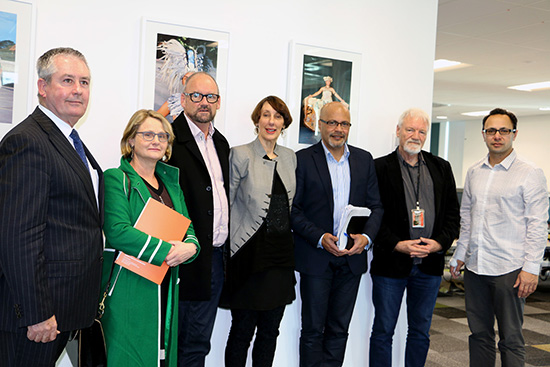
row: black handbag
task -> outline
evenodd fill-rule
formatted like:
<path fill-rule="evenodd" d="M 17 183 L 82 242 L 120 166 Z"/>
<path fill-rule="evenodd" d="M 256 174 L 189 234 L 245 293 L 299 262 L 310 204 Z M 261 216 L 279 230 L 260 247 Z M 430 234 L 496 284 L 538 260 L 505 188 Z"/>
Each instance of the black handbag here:
<path fill-rule="evenodd" d="M 114 257 L 110 272 L 108 281 L 99 304 L 97 315 L 91 326 L 80 330 L 78 334 L 78 367 L 107 367 L 106 345 L 103 328 L 100 320 L 103 316 L 105 307 L 104 303 L 110 288 L 112 275 L 114 270 L 115 260 L 119 251 L 117 250 Z"/>
<path fill-rule="evenodd" d="M 90 327 L 80 330 L 78 340 L 78 367 L 106 367 L 107 363 L 105 339 L 102 325 L 99 319 L 96 318 Z"/>

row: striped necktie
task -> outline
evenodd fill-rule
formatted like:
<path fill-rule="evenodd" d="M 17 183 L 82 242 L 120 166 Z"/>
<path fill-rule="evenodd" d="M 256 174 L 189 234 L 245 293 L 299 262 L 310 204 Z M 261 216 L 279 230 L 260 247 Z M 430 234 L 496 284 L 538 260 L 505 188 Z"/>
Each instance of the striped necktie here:
<path fill-rule="evenodd" d="M 71 133 L 70 132 L 70 137 L 72 138 L 74 145 L 76 151 L 80 157 L 87 169 L 89 170 L 88 162 L 87 161 L 84 150 L 82 141 L 81 140 L 76 130 L 73 129 Z"/>

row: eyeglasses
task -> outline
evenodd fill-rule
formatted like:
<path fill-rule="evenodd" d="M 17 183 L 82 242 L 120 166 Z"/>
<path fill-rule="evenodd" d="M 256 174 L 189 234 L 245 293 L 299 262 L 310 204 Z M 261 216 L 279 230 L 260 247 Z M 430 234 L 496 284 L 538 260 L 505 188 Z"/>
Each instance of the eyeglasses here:
<path fill-rule="evenodd" d="M 331 127 L 335 127 L 340 126 L 344 129 L 348 129 L 351 127 L 351 123 L 345 121 L 343 122 L 334 121 L 334 120 L 327 121 L 320 119 L 320 121 L 326 124 Z"/>
<path fill-rule="evenodd" d="M 492 136 L 499 132 L 500 135 L 503 136 L 509 135 L 511 133 L 515 133 L 516 131 L 516 129 L 512 129 L 502 128 L 498 129 L 492 128 L 488 128 L 490 129 L 485 129 L 481 130 L 487 135 Z"/>
<path fill-rule="evenodd" d="M 215 103 L 218 101 L 220 96 L 217 94 L 203 94 L 196 92 L 192 92 L 194 93 L 184 93 L 184 95 L 188 96 L 192 102 L 197 103 L 201 102 L 204 97 L 206 97 L 207 102 L 211 104 Z"/>
<path fill-rule="evenodd" d="M 146 141 L 153 141 L 156 135 L 158 138 L 159 142 L 166 142 L 170 139 L 170 134 L 166 133 L 155 133 L 151 131 L 146 131 L 144 132 L 136 132 L 136 134 L 141 134 L 143 139 Z"/>

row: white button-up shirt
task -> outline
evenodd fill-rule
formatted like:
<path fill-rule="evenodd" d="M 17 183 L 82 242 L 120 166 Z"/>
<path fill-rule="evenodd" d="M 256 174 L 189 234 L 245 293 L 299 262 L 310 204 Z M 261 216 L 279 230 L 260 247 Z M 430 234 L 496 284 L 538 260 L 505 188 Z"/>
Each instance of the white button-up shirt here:
<path fill-rule="evenodd" d="M 207 137 L 199 127 L 195 125 L 187 115 L 185 115 L 190 129 L 200 151 L 209 173 L 212 185 L 212 191 L 214 208 L 213 219 L 213 246 L 218 247 L 222 246 L 228 238 L 228 233 L 229 213 L 228 202 L 224 185 L 224 181 L 220 163 L 212 137 L 215 131 L 211 122 L 209 126 Z"/>
<path fill-rule="evenodd" d="M 342 213 L 349 202 L 350 192 L 351 177 L 350 173 L 349 158 L 350 151 L 346 143 L 344 146 L 344 154 L 338 162 L 322 141 L 323 150 L 324 149 L 332 185 L 334 210 L 333 211 L 333 235 L 337 236 L 340 228 L 344 224 L 339 222 L 341 221 Z"/>
<path fill-rule="evenodd" d="M 546 180 L 541 169 L 517 156 L 513 150 L 502 162 L 491 167 L 488 156 L 469 168 L 466 178 L 460 211 L 461 219 L 460 236 L 454 256 L 455 259 L 464 261 L 467 268 L 476 274 L 494 276 L 502 275 L 518 269 L 534 274 L 538 274 L 547 240 L 548 207 L 549 203 Z"/>

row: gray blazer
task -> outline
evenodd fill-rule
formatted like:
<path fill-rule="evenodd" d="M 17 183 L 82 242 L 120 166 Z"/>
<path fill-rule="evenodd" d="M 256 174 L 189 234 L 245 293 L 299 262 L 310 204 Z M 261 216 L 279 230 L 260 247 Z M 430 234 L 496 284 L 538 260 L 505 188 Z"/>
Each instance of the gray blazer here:
<path fill-rule="evenodd" d="M 270 161 L 263 158 L 266 153 L 258 138 L 250 143 L 232 148 L 230 154 L 230 255 L 233 256 L 250 238 L 259 228 L 263 222 L 269 208 L 275 167 L 287 191 L 290 209 L 295 194 L 296 184 L 295 172 L 296 166 L 296 155 L 291 149 L 276 145 L 274 152 L 278 157 Z"/>

